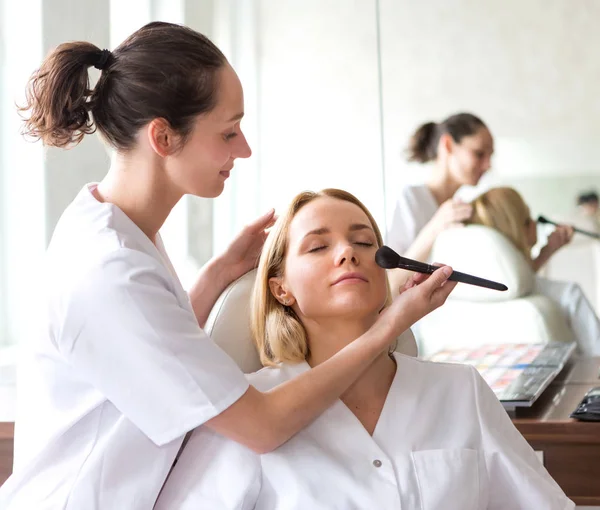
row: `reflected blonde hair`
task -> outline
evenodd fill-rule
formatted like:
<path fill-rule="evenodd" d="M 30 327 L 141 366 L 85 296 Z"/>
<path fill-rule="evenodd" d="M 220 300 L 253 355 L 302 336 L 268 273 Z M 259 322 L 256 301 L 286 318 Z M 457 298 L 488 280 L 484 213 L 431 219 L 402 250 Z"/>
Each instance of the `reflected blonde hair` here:
<path fill-rule="evenodd" d="M 286 210 L 278 219 L 268 236 L 261 254 L 254 286 L 251 307 L 251 328 L 254 341 L 258 349 L 261 361 L 264 366 L 272 366 L 282 362 L 291 362 L 296 363 L 304 361 L 309 353 L 308 343 L 305 328 L 291 307 L 283 306 L 272 294 L 268 281 L 274 277 L 283 277 L 285 272 L 285 260 L 288 248 L 288 237 L 290 224 L 298 211 L 311 202 L 321 197 L 328 197 L 352 203 L 360 208 L 367 216 L 376 236 L 378 247 L 383 246 L 383 238 L 375 220 L 365 205 L 353 195 L 343 190 L 330 188 L 317 192 L 306 191 L 297 195 Z M 385 307 L 391 302 L 391 295 L 388 281 Z"/>
<path fill-rule="evenodd" d="M 528 244 L 526 226 L 531 221 L 529 208 L 521 196 L 515 189 L 508 187 L 491 188 L 473 201 L 473 216 L 466 224 L 478 224 L 496 229 L 503 234 L 526 256 L 527 260 L 531 260 L 530 246 Z"/>

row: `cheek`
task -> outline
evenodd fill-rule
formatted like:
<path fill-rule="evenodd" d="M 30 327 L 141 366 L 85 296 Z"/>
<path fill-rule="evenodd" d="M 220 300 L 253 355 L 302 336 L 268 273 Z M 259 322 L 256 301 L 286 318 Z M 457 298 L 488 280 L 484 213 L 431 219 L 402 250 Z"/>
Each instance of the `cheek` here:
<path fill-rule="evenodd" d="M 319 285 L 325 281 L 325 275 L 321 269 L 318 260 L 307 258 L 304 260 L 288 260 L 285 267 L 286 277 L 286 282 L 290 291 L 301 305 L 308 300 L 312 301 L 319 298 L 322 293 Z"/>
<path fill-rule="evenodd" d="M 477 170 L 480 165 L 479 164 L 478 158 L 469 153 L 465 154 L 465 155 L 463 159 L 462 166 L 465 172 L 466 173 L 470 173 L 476 170 Z"/>
<path fill-rule="evenodd" d="M 204 168 L 210 167 L 211 169 L 220 168 L 226 164 L 230 156 L 230 152 L 228 144 L 220 138 L 213 139 L 209 140 L 196 140 L 185 147 L 182 153 L 190 164 L 202 166 Z"/>

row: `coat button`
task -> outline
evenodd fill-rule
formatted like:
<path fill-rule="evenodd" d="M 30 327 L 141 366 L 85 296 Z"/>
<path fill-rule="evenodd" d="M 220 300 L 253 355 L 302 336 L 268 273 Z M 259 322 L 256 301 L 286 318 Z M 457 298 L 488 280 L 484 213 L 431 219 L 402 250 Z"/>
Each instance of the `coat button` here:
<path fill-rule="evenodd" d="M 373 461 L 373 465 L 377 468 L 381 467 L 382 466 L 382 462 L 379 460 L 377 459 Z"/>

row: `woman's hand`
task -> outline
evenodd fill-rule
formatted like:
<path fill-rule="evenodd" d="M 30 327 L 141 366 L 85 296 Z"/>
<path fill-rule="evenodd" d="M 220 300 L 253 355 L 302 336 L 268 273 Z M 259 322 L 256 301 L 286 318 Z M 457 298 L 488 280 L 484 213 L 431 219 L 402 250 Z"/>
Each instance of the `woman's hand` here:
<path fill-rule="evenodd" d="M 548 250 L 550 255 L 554 253 L 567 244 L 572 240 L 574 234 L 574 230 L 572 226 L 566 225 L 558 225 L 555 229 L 550 235 L 545 248 Z"/>
<path fill-rule="evenodd" d="M 449 199 L 442 204 L 431 219 L 419 233 L 404 255 L 409 258 L 424 261 L 429 257 L 432 247 L 436 239 L 441 232 L 449 228 L 462 226 L 464 221 L 468 220 L 472 215 L 472 205 L 459 200 Z"/>
<path fill-rule="evenodd" d="M 471 217 L 473 208 L 471 204 L 463 202 L 459 200 L 449 199 L 441 205 L 427 225 L 427 228 L 430 229 L 432 235 L 435 237 L 444 230 L 451 227 L 462 226 L 463 222 L 467 220 Z"/>
<path fill-rule="evenodd" d="M 432 311 L 441 306 L 458 283 L 447 280 L 452 273 L 452 268 L 448 266 L 441 266 L 431 275 L 416 273 L 408 279 L 401 288 L 400 293 L 383 313 L 386 321 L 392 329 L 392 336 L 397 336 L 410 327 L 416 322 Z"/>
<path fill-rule="evenodd" d="M 568 225 L 558 225 L 548 238 L 547 243 L 541 250 L 537 258 L 532 261 L 532 266 L 535 272 L 536 272 L 550 259 L 553 254 L 572 240 L 574 233 L 573 227 Z"/>
<path fill-rule="evenodd" d="M 221 258 L 223 276 L 227 284 L 232 282 L 257 266 L 261 251 L 268 234 L 267 229 L 274 225 L 276 219 L 275 212 L 273 208 L 267 213 L 244 227 L 240 233 L 233 240 Z"/>

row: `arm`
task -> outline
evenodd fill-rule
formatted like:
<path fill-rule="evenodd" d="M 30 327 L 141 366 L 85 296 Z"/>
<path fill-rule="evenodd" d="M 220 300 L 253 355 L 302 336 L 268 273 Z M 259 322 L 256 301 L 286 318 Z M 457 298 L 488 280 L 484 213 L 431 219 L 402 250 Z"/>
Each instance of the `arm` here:
<path fill-rule="evenodd" d="M 436 217 L 435 217 L 420 231 L 415 239 L 404 254 L 406 257 L 420 261 L 427 261 L 434 243 L 438 235 L 443 229 L 439 227 Z"/>
<path fill-rule="evenodd" d="M 480 423 L 482 447 L 488 472 L 489 502 L 488 510 L 502 510 L 528 508 L 536 508 L 548 510 L 571 510 L 576 506 L 567 498 L 562 490 L 550 476 L 532 449 L 515 427 L 496 396 L 476 370 L 472 368 L 473 383 L 475 388 L 475 399 Z"/>
<path fill-rule="evenodd" d="M 206 423 L 208 427 L 260 453 L 272 451 L 310 423 L 340 397 L 382 351 L 386 349 L 400 334 L 425 315 L 442 304 L 456 284 L 446 281 L 451 272 L 448 268 L 441 268 L 428 278 L 424 275 L 417 274 L 406 285 L 405 289 L 381 315 L 375 324 L 364 334 L 327 361 L 268 392 L 261 393 L 252 387 L 236 402 L 220 414 Z"/>
<path fill-rule="evenodd" d="M 233 282 L 235 278 L 228 275 L 227 270 L 227 264 L 223 257 L 212 258 L 199 272 L 196 280 L 188 293 L 193 310 L 199 325 L 203 328 L 214 305 L 218 298 L 229 284 Z"/>
<path fill-rule="evenodd" d="M 212 308 L 218 298 L 228 285 L 252 269 L 257 265 L 261 250 L 267 235 L 266 229 L 272 226 L 276 218 L 273 209 L 245 227 L 232 242 L 224 254 L 212 259 L 201 269 L 195 282 L 188 293 L 193 310 L 200 327 L 204 326 Z"/>

